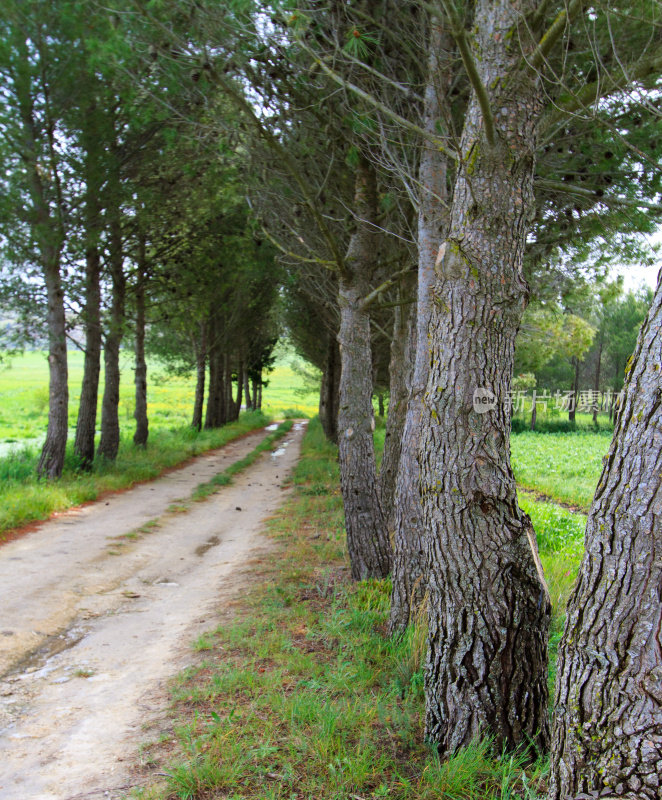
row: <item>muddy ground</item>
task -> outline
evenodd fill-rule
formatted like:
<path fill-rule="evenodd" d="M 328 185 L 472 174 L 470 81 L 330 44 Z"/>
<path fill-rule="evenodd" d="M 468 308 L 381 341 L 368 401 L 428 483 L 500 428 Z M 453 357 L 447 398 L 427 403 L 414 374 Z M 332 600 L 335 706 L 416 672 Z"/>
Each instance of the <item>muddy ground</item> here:
<path fill-rule="evenodd" d="M 273 454 L 266 454 L 216 494 L 202 502 L 187 503 L 194 488 L 251 451 L 265 434 L 255 433 L 153 481 L 64 514 L 43 524 L 40 528 L 0 548 L 0 799 L 8 800 L 89 800 L 121 798 L 132 784 L 146 729 L 167 705 L 167 681 L 192 659 L 192 642 L 205 631 L 214 629 L 224 607 L 250 578 L 249 564 L 270 546 L 263 534 L 263 522 L 284 500 L 286 479 L 297 459 L 304 424 L 296 424 Z"/>

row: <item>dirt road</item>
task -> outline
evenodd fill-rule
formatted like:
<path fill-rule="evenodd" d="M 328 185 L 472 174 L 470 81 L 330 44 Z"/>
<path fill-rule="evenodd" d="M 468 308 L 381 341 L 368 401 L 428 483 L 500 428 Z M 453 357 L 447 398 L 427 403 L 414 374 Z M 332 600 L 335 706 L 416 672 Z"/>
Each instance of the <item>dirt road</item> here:
<path fill-rule="evenodd" d="M 268 543 L 261 533 L 261 521 L 276 510 L 284 498 L 283 483 L 297 458 L 304 425 L 296 424 L 274 454 L 266 454 L 215 495 L 200 503 L 184 503 L 195 487 L 251 451 L 265 434 L 259 432 L 229 445 L 155 481 L 63 515 L 42 525 L 38 530 L 0 548 L 0 799 L 5 800 L 88 800 L 120 798 L 129 781 L 129 766 L 137 757 L 143 725 L 164 704 L 163 686 L 190 658 L 192 639 L 215 626 L 215 614 L 224 598 L 224 584 Z"/>

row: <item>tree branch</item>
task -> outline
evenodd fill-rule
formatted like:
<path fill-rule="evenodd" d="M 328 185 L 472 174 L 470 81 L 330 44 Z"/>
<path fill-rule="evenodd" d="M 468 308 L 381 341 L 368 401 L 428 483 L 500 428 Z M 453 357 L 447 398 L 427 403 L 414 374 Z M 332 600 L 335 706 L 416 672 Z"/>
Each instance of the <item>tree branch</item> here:
<path fill-rule="evenodd" d="M 462 22 L 459 18 L 451 0 L 440 0 L 450 24 L 450 32 L 457 43 L 465 70 L 476 95 L 482 114 L 487 142 L 492 147 L 495 143 L 495 131 L 494 120 L 487 92 L 479 73 Z M 434 6 L 426 3 L 426 7 L 433 13 L 439 13 Z"/>
<path fill-rule="evenodd" d="M 572 194 L 596 202 L 628 208 L 641 208 L 657 212 L 662 214 L 662 205 L 636 200 L 628 200 L 606 195 L 598 195 L 595 191 L 574 185 L 545 179 L 535 179 L 535 185 L 541 189 L 568 194 Z"/>
<path fill-rule="evenodd" d="M 565 30 L 583 9 L 587 0 L 571 0 L 570 4 L 559 13 L 550 26 L 541 38 L 534 52 L 528 60 L 528 64 L 535 70 L 540 69 L 551 51 Z"/>
<path fill-rule="evenodd" d="M 349 90 L 400 125 L 426 140 L 430 141 L 442 152 L 454 161 L 458 161 L 458 155 L 447 149 L 443 141 L 395 112 L 372 95 L 366 92 L 334 71 L 306 45 L 302 43 L 303 47 L 308 53 L 316 64 L 336 83 Z"/>
<path fill-rule="evenodd" d="M 430 14 L 436 16 L 444 22 L 450 22 L 450 33 L 457 44 L 464 67 L 470 83 L 476 95 L 485 127 L 486 137 L 489 145 L 493 146 L 495 142 L 495 131 L 494 120 L 487 92 L 480 76 L 463 26 L 450 0 L 440 0 L 444 13 L 434 4 L 426 2 L 420 3 Z"/>
<path fill-rule="evenodd" d="M 335 264 L 339 273 L 343 276 L 347 275 L 347 269 L 334 237 L 325 222 L 298 169 L 286 149 L 278 140 L 261 122 L 250 104 L 243 95 L 228 82 L 222 79 L 215 69 L 213 74 L 216 81 L 222 90 L 237 107 L 245 113 L 251 124 L 270 149 L 275 152 L 298 187 L 333 257 L 333 262 L 326 262 Z"/>
<path fill-rule="evenodd" d="M 642 59 L 634 65 L 628 75 L 623 74 L 620 78 L 612 81 L 611 85 L 607 88 L 604 81 L 597 81 L 583 86 L 578 92 L 570 93 L 555 104 L 557 113 L 572 112 L 589 108 L 600 100 L 626 88 L 634 81 L 640 81 L 652 76 L 658 76 L 662 71 L 662 50 L 658 50 L 648 58 Z"/>
<path fill-rule="evenodd" d="M 364 310 L 368 308 L 382 293 L 390 288 L 399 281 L 399 279 L 408 273 L 414 271 L 415 268 L 410 265 L 405 268 L 397 272 L 368 294 L 361 302 L 361 309 Z"/>

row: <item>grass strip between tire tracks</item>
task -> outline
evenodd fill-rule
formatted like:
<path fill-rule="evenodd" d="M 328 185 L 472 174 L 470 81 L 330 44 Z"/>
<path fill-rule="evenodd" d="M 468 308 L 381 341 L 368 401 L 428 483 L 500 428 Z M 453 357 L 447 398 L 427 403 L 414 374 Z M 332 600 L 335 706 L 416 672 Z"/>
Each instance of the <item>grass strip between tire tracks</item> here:
<path fill-rule="evenodd" d="M 192 494 L 191 499 L 195 501 L 203 500 L 221 487 L 231 483 L 232 477 L 252 465 L 262 453 L 273 449 L 273 445 L 290 431 L 293 425 L 293 420 L 287 420 L 279 424 L 274 432 L 270 434 L 242 459 L 238 460 L 206 482 L 198 485 Z"/>

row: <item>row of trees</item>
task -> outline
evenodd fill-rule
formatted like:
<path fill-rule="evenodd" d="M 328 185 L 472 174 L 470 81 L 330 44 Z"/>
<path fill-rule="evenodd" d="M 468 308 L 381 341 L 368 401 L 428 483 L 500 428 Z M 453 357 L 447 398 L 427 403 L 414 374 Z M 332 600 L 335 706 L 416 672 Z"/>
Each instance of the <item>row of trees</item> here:
<path fill-rule="evenodd" d="M 320 414 L 327 434 L 337 441 L 352 577 L 393 577 L 391 632 L 397 636 L 427 601 L 426 735 L 444 755 L 488 733 L 498 749 L 525 746 L 544 752 L 552 741 L 547 711 L 547 641 L 550 605 L 530 520 L 519 508 L 509 457 L 510 407 L 516 337 L 532 294 L 533 318 L 561 309 L 581 333 L 575 301 L 579 264 L 600 271 L 611 258 L 648 258 L 634 233 L 652 230 L 660 211 L 659 117 L 655 103 L 662 54 L 660 10 L 644 2 L 593 3 L 480 0 L 465 3 L 379 0 L 210 4 L 196 0 L 152 3 L 112 0 L 97 12 L 105 27 L 102 62 L 127 79 L 129 97 L 150 107 L 164 141 L 153 158 L 175 149 L 173 170 L 189 170 L 191 193 L 175 191 L 170 217 L 165 187 L 152 184 L 148 149 L 141 137 L 135 185 L 121 209 L 124 225 L 140 219 L 142 186 L 153 186 L 155 224 L 144 241 L 167 241 L 183 225 L 181 265 L 170 265 L 178 286 L 195 287 L 180 305 L 201 332 L 257 325 L 266 317 L 257 300 L 233 317 L 227 313 L 224 277 L 214 272 L 205 284 L 212 230 L 196 238 L 192 221 L 210 197 L 241 181 L 263 243 L 280 254 L 282 276 L 261 271 L 256 284 L 281 295 L 290 332 L 300 351 L 323 370 Z M 660 289 L 628 373 L 628 394 L 589 523 L 587 556 L 569 614 L 557 689 L 551 797 L 570 797 L 583 789 L 656 798 L 655 777 L 662 767 L 662 717 L 654 683 L 659 669 L 659 529 L 660 419 Z M 377 475 L 373 443 L 372 388 L 385 382 L 384 343 L 390 341 L 390 406 L 383 466 Z M 216 361 L 211 393 L 228 403 L 229 360 Z M 488 389 L 498 400 L 493 410 L 479 415 L 472 406 L 475 389 Z M 200 170 L 195 148 L 211 141 L 215 155 Z M 70 135 L 57 134 L 48 151 L 69 150 Z M 115 237 L 108 214 L 107 252 L 110 270 Z M 62 402 L 56 372 L 51 383 L 51 406 Z M 122 134 L 103 147 L 108 155 L 131 137 Z M 212 217 L 225 244 L 234 232 L 217 224 L 220 212 Z M 206 316 L 211 291 L 222 312 Z M 251 272 L 255 251 L 232 278 Z M 42 229 L 36 216 L 30 229 L 36 243 Z M 31 263 L 51 263 L 40 250 Z M 46 210 L 57 209 L 57 191 Z"/>
<path fill-rule="evenodd" d="M 119 415 L 120 348 L 130 342 L 135 349 L 135 444 L 144 446 L 148 438 L 146 340 L 153 353 L 178 368 L 197 368 L 198 384 L 192 425 L 202 427 L 206 367 L 210 376 L 204 425 L 214 427 L 236 418 L 243 401 L 254 408 L 260 404 L 261 374 L 275 342 L 276 323 L 272 311 L 277 295 L 273 247 L 257 236 L 242 194 L 242 161 L 228 140 L 228 131 L 209 126 L 209 112 L 191 91 L 192 83 L 181 85 L 179 71 L 158 74 L 142 67 L 113 17 L 78 2 L 5 4 L 0 61 L 4 101 L 0 125 L 0 145 L 4 166 L 2 216 L 3 297 L 18 325 L 12 328 L 18 345 L 45 330 L 48 338 L 50 386 L 48 431 L 38 468 L 41 476 L 59 477 L 63 467 L 68 428 L 67 346 L 84 338 L 85 363 L 74 446 L 81 467 L 90 468 L 96 454 L 114 460 L 120 441 Z M 101 405 L 101 437 L 96 444 L 98 394 L 102 353 L 106 383 Z M 195 115 L 195 133 L 185 117 Z"/>

